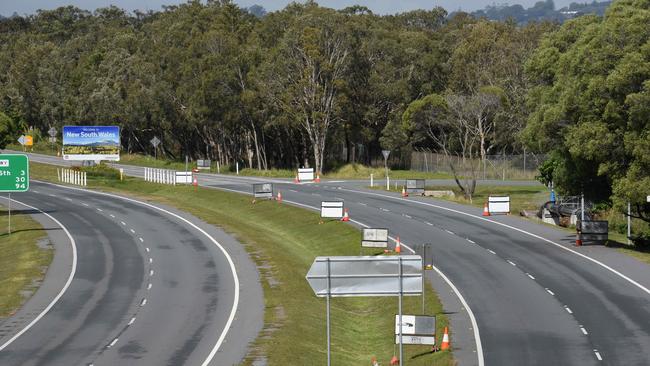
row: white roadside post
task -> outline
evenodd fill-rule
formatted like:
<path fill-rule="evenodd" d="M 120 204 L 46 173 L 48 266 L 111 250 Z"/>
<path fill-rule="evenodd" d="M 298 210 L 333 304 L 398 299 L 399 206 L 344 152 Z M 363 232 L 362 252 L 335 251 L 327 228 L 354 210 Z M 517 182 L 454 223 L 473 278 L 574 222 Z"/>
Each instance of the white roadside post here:
<path fill-rule="evenodd" d="M 631 215 L 631 203 L 632 202 L 628 201 L 627 206 L 627 244 L 630 245 L 631 243 Z"/>
<path fill-rule="evenodd" d="M 373 188 L 374 186 L 374 182 L 373 177 L 374 179 L 372 172 L 370 175 L 370 187 Z"/>
<path fill-rule="evenodd" d="M 387 160 L 389 156 L 391 151 L 389 150 L 382 150 L 382 154 L 384 158 L 385 163 L 385 167 L 386 185 L 386 189 L 387 191 L 390 190 L 390 180 L 388 175 Z"/>

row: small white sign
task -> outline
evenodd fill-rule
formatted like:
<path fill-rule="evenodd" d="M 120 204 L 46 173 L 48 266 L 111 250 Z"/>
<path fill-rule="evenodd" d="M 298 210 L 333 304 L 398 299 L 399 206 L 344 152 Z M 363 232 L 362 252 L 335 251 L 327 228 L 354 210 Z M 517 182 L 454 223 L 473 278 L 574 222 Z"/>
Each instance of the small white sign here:
<path fill-rule="evenodd" d="M 406 335 L 402 335 L 402 344 L 423 345 L 435 345 L 435 336 L 426 336 Z M 395 343 L 399 345 L 399 335 L 395 335 Z"/>
<path fill-rule="evenodd" d="M 192 184 L 192 172 L 188 172 L 177 171 L 175 174 L 176 183 L 179 184 Z"/>
<path fill-rule="evenodd" d="M 414 315 L 402 315 L 402 334 L 411 335 L 415 334 L 415 324 L 416 320 Z M 399 317 L 397 314 L 395 317 L 395 334 L 399 334 Z"/>
<path fill-rule="evenodd" d="M 488 196 L 488 210 L 490 214 L 510 214 L 510 196 Z"/>
<path fill-rule="evenodd" d="M 650 202 L 650 195 L 648 195 L 647 198 L 647 202 Z"/>
<path fill-rule="evenodd" d="M 384 248 L 388 247 L 388 229 L 368 228 L 364 228 L 363 231 L 362 247 Z"/>
<path fill-rule="evenodd" d="M 341 201 L 323 201 L 321 204 L 321 218 L 337 218 L 339 219 L 343 217 L 344 213 L 344 203 Z"/>
<path fill-rule="evenodd" d="M 5 159 L 1 160 L 0 161 L 0 167 L 9 167 L 9 160 L 3 160 Z"/>
<path fill-rule="evenodd" d="M 298 171 L 298 178 L 300 182 L 309 181 L 313 181 L 314 179 L 314 169 L 312 168 L 299 168 Z"/>

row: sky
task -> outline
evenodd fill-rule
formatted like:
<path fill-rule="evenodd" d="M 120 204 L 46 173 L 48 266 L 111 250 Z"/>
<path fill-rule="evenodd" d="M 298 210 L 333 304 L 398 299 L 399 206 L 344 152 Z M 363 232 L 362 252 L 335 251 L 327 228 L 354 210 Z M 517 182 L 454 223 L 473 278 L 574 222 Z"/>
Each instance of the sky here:
<path fill-rule="evenodd" d="M 526 7 L 532 6 L 537 0 L 511 0 L 507 1 L 483 0 L 467 0 L 461 1 L 445 0 L 318 0 L 319 5 L 338 9 L 357 4 L 366 6 L 376 13 L 383 14 L 389 14 L 417 9 L 430 9 L 436 6 L 441 6 L 449 11 L 461 10 L 470 11 L 481 9 L 488 5 L 499 3 L 520 4 Z M 60 6 L 73 5 L 83 9 L 91 10 L 112 5 L 131 11 L 136 9 L 145 10 L 159 10 L 162 5 L 173 5 L 186 2 L 186 0 L 24 0 L 20 1 L 6 0 L 0 0 L 0 15 L 9 16 L 15 12 L 21 15 L 32 14 L 38 9 L 53 9 Z M 263 6 L 268 11 L 283 9 L 291 0 L 235 0 L 236 3 L 243 7 L 247 7 L 256 4 Z M 560 8 L 574 1 L 579 2 L 591 2 L 591 0 L 555 0 L 556 7 Z"/>

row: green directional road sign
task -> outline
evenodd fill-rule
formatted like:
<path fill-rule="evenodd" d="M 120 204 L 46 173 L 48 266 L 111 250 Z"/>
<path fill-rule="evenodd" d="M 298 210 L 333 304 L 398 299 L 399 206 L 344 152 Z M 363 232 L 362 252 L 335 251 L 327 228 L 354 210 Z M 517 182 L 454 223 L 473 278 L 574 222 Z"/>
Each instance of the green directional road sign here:
<path fill-rule="evenodd" d="M 0 192 L 26 192 L 29 188 L 29 161 L 27 155 L 15 154 L 0 154 Z"/>

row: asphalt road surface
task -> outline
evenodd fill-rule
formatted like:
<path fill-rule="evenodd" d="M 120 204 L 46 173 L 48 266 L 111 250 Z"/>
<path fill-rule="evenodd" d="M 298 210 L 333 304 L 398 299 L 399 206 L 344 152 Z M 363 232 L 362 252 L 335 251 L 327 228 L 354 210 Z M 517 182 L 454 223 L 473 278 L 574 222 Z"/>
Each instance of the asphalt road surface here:
<path fill-rule="evenodd" d="M 74 241 L 64 238 L 60 227 L 54 240 L 67 242 L 57 244 L 67 247 L 68 264 L 54 263 L 48 276 L 60 279 L 42 287 L 16 318 L 0 327 L 0 365 L 225 365 L 238 364 L 245 355 L 250 341 L 254 340 L 263 325 L 263 296 L 256 269 L 240 245 L 222 232 L 186 214 L 167 208 L 158 209 L 132 200 L 47 184 L 32 182 L 29 193 L 13 194 L 12 198 L 29 206 L 13 203 L 14 208 L 32 213 L 39 209 L 59 221 Z M 43 297 L 55 298 L 58 293 L 63 293 L 53 306 L 45 312 Z M 64 290 L 61 277 L 72 278 Z M 76 263 L 71 262 L 72 245 L 76 254 Z M 32 324 L 37 315 L 42 313 L 42 317 Z"/>
<path fill-rule="evenodd" d="M 434 264 L 449 281 L 441 281 L 436 271 L 428 273 L 451 316 L 455 354 L 461 365 L 600 365 L 650 365 L 650 266 L 610 249 L 597 246 L 572 247 L 573 237 L 566 232 L 505 216 L 483 218 L 479 209 L 431 199 L 410 197 L 406 199 L 390 193 L 365 189 L 362 182 L 324 182 L 320 184 L 293 184 L 287 181 L 205 174 L 198 174 L 199 185 L 251 194 L 253 182 L 274 181 L 276 191 L 281 190 L 285 202 L 317 210 L 322 200 L 344 200 L 355 225 L 388 228 L 392 237 L 400 236 L 402 242 L 410 247 L 429 242 Z M 143 177 L 143 168 L 122 166 L 128 175 Z M 34 156 L 33 160 L 62 164 L 51 157 Z M 461 296 L 467 305 L 454 305 L 452 298 Z M 452 283 L 460 296 L 449 296 Z"/>

